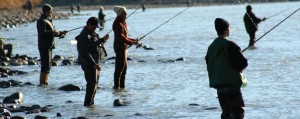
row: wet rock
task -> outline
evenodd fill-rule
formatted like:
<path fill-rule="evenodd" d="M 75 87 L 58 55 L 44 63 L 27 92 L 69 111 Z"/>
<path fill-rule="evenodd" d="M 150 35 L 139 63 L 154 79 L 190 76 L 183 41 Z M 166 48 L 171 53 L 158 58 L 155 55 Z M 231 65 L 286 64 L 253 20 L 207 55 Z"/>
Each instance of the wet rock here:
<path fill-rule="evenodd" d="M 28 60 L 28 65 L 37 65 L 38 63 L 34 60 Z"/>
<path fill-rule="evenodd" d="M 0 65 L 3 66 L 8 66 L 9 65 L 8 62 L 1 62 Z"/>
<path fill-rule="evenodd" d="M 1 81 L 0 84 L 0 88 L 7 88 L 11 87 L 11 83 L 7 81 Z"/>
<path fill-rule="evenodd" d="M 115 60 L 117 58 L 115 57 L 111 57 L 109 58 L 105 59 L 107 60 Z"/>
<path fill-rule="evenodd" d="M 45 116 L 36 115 L 34 119 L 51 119 Z"/>
<path fill-rule="evenodd" d="M 4 108 L 0 108 L 0 113 L 9 112 L 8 110 Z"/>
<path fill-rule="evenodd" d="M 19 116 L 14 116 L 9 119 L 27 119 L 25 117 Z"/>
<path fill-rule="evenodd" d="M 27 82 L 22 85 L 35 85 L 31 83 L 31 82 Z"/>
<path fill-rule="evenodd" d="M 79 116 L 81 117 L 77 117 L 76 119 L 88 119 L 90 118 Z"/>
<path fill-rule="evenodd" d="M 7 117 L 11 117 L 11 113 L 8 111 L 6 112 L 4 112 L 0 115 Z"/>
<path fill-rule="evenodd" d="M 16 92 L 18 93 L 15 93 L 11 95 L 4 98 L 3 102 L 4 104 L 8 103 L 17 104 L 21 104 L 23 101 L 23 94 L 20 92 Z"/>
<path fill-rule="evenodd" d="M 11 84 L 11 86 L 17 87 L 21 86 L 21 83 L 23 82 L 13 80 L 9 80 L 9 81 Z"/>
<path fill-rule="evenodd" d="M 59 55 L 55 55 L 53 58 L 53 60 L 60 61 L 60 60 L 64 60 L 66 58 L 64 57 Z"/>
<path fill-rule="evenodd" d="M 180 58 L 175 59 L 175 61 L 184 61 L 186 60 L 182 57 Z"/>
<path fill-rule="evenodd" d="M 20 108 L 15 108 L 17 109 L 9 109 L 9 111 L 14 113 L 15 112 L 25 112 L 25 110 Z"/>
<path fill-rule="evenodd" d="M 203 109 L 205 110 L 214 110 L 219 108 L 216 107 L 209 107 L 207 108 Z"/>
<path fill-rule="evenodd" d="M 40 111 L 43 112 L 50 112 L 48 111 L 52 110 L 47 107 L 43 107 L 43 109 L 42 107 Z"/>
<path fill-rule="evenodd" d="M 71 100 L 64 102 L 66 103 L 73 103 L 73 101 L 69 101 Z"/>
<path fill-rule="evenodd" d="M 72 84 L 69 84 L 65 85 L 59 88 L 58 90 L 69 91 L 80 91 L 80 87 L 78 86 L 76 86 Z"/>
<path fill-rule="evenodd" d="M 141 47 L 146 50 L 154 50 L 154 48 L 146 46 Z"/>
<path fill-rule="evenodd" d="M 200 106 L 200 105 L 195 103 L 191 103 L 191 104 L 188 105 L 190 106 Z"/>
<path fill-rule="evenodd" d="M 125 100 L 119 99 L 115 99 L 113 103 L 113 106 L 118 107 L 123 106 L 127 106 L 127 102 L 123 101 Z"/>
<path fill-rule="evenodd" d="M 163 63 L 173 63 L 177 61 L 174 60 L 157 60 Z"/>
<path fill-rule="evenodd" d="M 39 105 L 33 105 L 29 108 L 32 110 L 37 109 L 41 109 L 41 106 Z"/>
<path fill-rule="evenodd" d="M 32 110 L 29 110 L 24 113 L 26 114 L 32 114 L 37 113 L 41 113 L 40 109 L 36 109 Z"/>
<path fill-rule="evenodd" d="M 5 73 L 1 73 L 3 72 L 0 73 L 1 77 L 9 77 L 9 75 Z"/>
<path fill-rule="evenodd" d="M 115 115 L 108 114 L 103 117 L 110 117 Z"/>
<path fill-rule="evenodd" d="M 57 61 L 52 61 L 52 66 L 59 66 L 59 62 Z"/>
<path fill-rule="evenodd" d="M 7 73 L 11 70 L 7 68 L 4 68 L 0 67 L 0 72 Z"/>
<path fill-rule="evenodd" d="M 142 114 L 138 113 L 134 114 L 134 115 L 138 116 L 142 116 Z"/>
<path fill-rule="evenodd" d="M 62 117 L 63 115 L 61 113 L 57 113 L 57 117 Z"/>
<path fill-rule="evenodd" d="M 73 63 L 74 62 L 68 59 L 67 59 L 62 61 L 62 65 L 72 65 Z"/>

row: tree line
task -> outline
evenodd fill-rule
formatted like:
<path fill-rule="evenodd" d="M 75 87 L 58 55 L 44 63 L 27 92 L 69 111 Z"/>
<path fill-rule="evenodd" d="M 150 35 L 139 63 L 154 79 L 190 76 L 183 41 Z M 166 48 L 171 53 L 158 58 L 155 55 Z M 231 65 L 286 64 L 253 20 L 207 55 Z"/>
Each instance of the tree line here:
<path fill-rule="evenodd" d="M 43 0 L 43 3 L 47 3 L 58 6 L 65 6 L 73 4 L 90 5 L 134 5 L 143 3 L 147 0 Z M 201 3 L 205 4 L 222 3 L 236 3 L 239 1 L 237 0 L 148 0 L 147 4 L 153 4 L 151 5 L 159 4 L 163 5 L 178 4 L 192 4 L 197 3 L 197 4 Z M 242 3 L 249 2 L 247 3 L 256 2 L 270 2 L 289 1 L 300 1 L 300 0 L 238 0 Z M 71 1 L 73 2 L 70 2 Z"/>

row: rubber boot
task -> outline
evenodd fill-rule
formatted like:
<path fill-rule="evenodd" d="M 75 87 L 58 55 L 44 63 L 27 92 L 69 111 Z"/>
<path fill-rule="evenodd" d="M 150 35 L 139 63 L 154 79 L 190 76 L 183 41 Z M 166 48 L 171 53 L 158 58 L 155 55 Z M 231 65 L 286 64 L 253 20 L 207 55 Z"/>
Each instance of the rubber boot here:
<path fill-rule="evenodd" d="M 41 72 L 40 75 L 40 85 L 48 85 L 48 77 L 49 73 L 45 72 Z"/>

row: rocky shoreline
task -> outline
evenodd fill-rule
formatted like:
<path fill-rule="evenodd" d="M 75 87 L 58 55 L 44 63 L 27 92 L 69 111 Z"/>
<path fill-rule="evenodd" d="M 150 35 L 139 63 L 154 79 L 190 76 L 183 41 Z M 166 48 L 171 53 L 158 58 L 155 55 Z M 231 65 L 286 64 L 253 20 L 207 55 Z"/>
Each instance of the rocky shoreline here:
<path fill-rule="evenodd" d="M 39 19 L 39 18 L 41 14 L 41 10 L 40 12 L 38 8 L 34 9 L 29 13 L 27 10 L 23 9 L 16 9 L 4 10 L 0 10 L 1 14 L 0 15 L 0 29 L 7 28 L 13 28 L 18 26 L 18 25 L 27 23 L 34 22 Z M 67 19 L 67 18 L 72 15 L 68 13 L 68 14 L 56 12 L 53 15 L 53 19 Z"/>

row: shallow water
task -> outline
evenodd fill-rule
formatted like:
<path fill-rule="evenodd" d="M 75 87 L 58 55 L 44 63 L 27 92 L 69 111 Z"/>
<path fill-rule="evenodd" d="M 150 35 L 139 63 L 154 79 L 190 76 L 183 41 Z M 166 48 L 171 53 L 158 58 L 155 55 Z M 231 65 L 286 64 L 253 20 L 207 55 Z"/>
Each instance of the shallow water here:
<path fill-rule="evenodd" d="M 248 44 L 248 39 L 242 19 L 245 11 L 245 4 L 237 5 L 193 7 L 147 36 L 142 42 L 147 45 L 152 47 L 156 50 L 148 50 L 129 48 L 129 56 L 135 60 L 130 62 L 127 75 L 126 90 L 120 92 L 112 91 L 114 66 L 113 61 L 103 64 L 100 78 L 99 89 L 96 96 L 94 108 L 83 108 L 85 90 L 73 92 L 65 92 L 57 90 L 60 86 L 71 83 L 85 88 L 85 81 L 80 65 L 52 67 L 49 79 L 50 84 L 47 88 L 37 87 L 40 67 L 36 66 L 20 66 L 8 68 L 29 72 L 25 75 L 13 76 L 9 78 L 1 78 L 0 80 L 7 80 L 12 79 L 24 82 L 32 82 L 35 86 L 18 87 L 0 90 L 0 97 L 1 101 L 5 96 L 20 90 L 25 96 L 24 105 L 54 105 L 50 112 L 39 114 L 54 118 L 58 118 L 55 113 L 60 112 L 64 115 L 61 119 L 68 119 L 73 117 L 84 116 L 92 118 L 102 118 L 106 115 L 114 115 L 106 118 L 179 118 L 218 119 L 221 112 L 216 96 L 216 90 L 208 87 L 208 78 L 204 59 L 208 46 L 216 36 L 214 28 L 214 18 L 219 17 L 224 18 L 231 23 L 231 39 L 237 43 L 243 50 Z M 300 49 L 298 45 L 300 41 L 300 12 L 298 12 L 267 35 L 258 42 L 255 50 L 247 50 L 244 54 L 250 64 L 244 72 L 248 80 L 248 86 L 242 90 L 246 106 L 246 119 L 272 119 L 276 118 L 285 119 L 297 119 L 300 115 L 299 75 L 300 57 Z M 157 8 L 149 9 L 145 12 L 140 12 L 127 19 L 130 36 L 134 38 L 141 37 L 185 8 L 180 7 L 176 8 Z M 37 46 L 36 23 L 29 23 L 16 28 L 1 31 L 1 36 L 7 37 L 31 36 L 6 40 L 14 45 L 13 53 L 26 54 L 32 57 L 39 57 Z M 258 17 L 267 17 L 286 9 L 300 4 L 300 2 L 289 2 L 285 3 L 252 4 L 253 9 Z M 77 57 L 76 45 L 71 43 L 81 30 L 76 30 L 68 34 L 65 39 L 57 39 L 54 54 L 70 57 Z M 83 11 L 81 16 L 74 16 L 67 20 L 54 20 L 57 30 L 71 29 L 85 25 L 87 19 L 91 16 L 97 16 L 97 11 Z M 294 11 L 296 7 L 286 12 L 270 19 L 260 24 L 257 37 L 261 36 Z M 131 105 L 118 108 L 112 106 L 113 100 L 118 98 L 126 99 Z M 112 48 L 113 38 L 113 32 L 106 46 L 110 57 L 115 56 Z M 101 36 L 111 30 L 112 20 L 107 22 L 105 30 L 100 32 Z M 157 60 L 173 60 L 183 56 L 185 61 L 164 63 Z M 21 115 L 32 119 L 36 114 L 15 113 L 12 115 Z M 116 16 L 112 11 L 105 11 L 108 19 Z M 188 106 L 192 103 L 200 104 L 198 106 Z M 136 62 L 143 59 L 147 62 Z M 74 103 L 64 103 L 69 100 Z"/>

